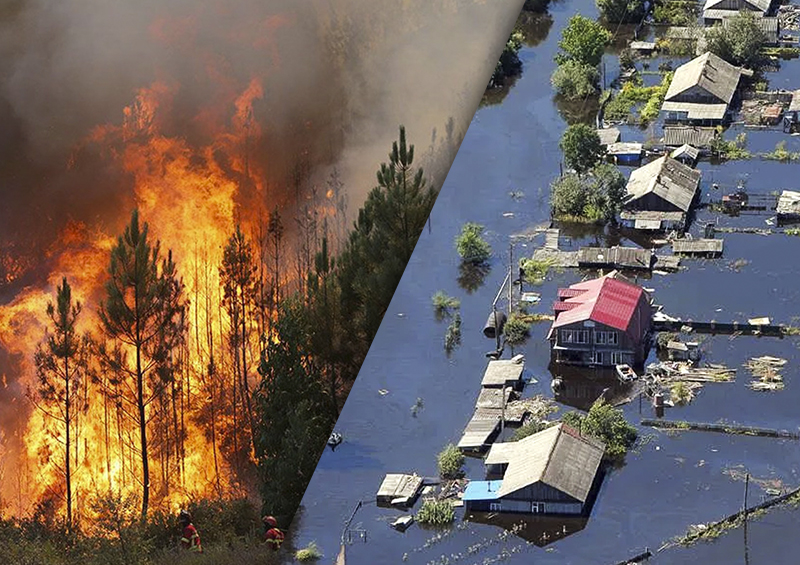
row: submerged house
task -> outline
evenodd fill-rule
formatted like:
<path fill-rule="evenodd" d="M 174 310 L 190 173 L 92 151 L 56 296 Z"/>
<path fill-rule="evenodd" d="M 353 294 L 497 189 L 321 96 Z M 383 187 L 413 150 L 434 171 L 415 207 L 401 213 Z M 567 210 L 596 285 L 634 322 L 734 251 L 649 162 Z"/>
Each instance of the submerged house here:
<path fill-rule="evenodd" d="M 779 224 L 787 224 L 800 222 L 800 192 L 785 190 L 779 195 L 776 211 Z"/>
<path fill-rule="evenodd" d="M 553 306 L 555 317 L 547 339 L 551 342 L 552 362 L 589 366 L 614 366 L 620 364 L 642 366 L 650 349 L 650 330 L 653 311 L 649 295 L 639 286 L 620 278 L 613 272 L 606 276 L 578 283 L 558 291 L 558 300 Z"/>
<path fill-rule="evenodd" d="M 502 476 L 500 480 L 471 481 L 464 492 L 463 499 L 467 511 L 576 515 L 587 515 L 591 507 L 592 495 L 599 483 L 598 473 L 606 446 L 598 440 L 584 436 L 567 425 L 561 423 L 516 442 L 494 444 L 485 461 L 488 475 Z"/>
<path fill-rule="evenodd" d="M 629 228 L 653 231 L 684 230 L 686 226 L 688 215 L 699 195 L 701 172 L 666 155 L 632 172 L 627 185 L 627 193 L 620 215 L 622 225 Z"/>
<path fill-rule="evenodd" d="M 769 13 L 772 5 L 772 0 L 706 0 L 703 9 L 703 20 L 705 25 L 709 26 L 722 21 L 727 18 L 735 16 L 741 11 L 748 11 L 758 18 L 762 17 Z"/>
<path fill-rule="evenodd" d="M 710 52 L 706 53 L 680 66 L 675 72 L 667 92 L 661 109 L 666 122 L 713 126 L 725 123 L 729 117 L 729 108 L 734 100 L 743 70 L 732 65 Z"/>

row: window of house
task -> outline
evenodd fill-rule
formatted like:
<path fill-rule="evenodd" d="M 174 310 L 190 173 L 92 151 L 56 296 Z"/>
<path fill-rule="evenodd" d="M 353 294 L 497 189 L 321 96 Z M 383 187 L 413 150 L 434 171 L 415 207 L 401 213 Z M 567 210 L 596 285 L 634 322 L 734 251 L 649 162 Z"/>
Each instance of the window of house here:
<path fill-rule="evenodd" d="M 496 503 L 491 503 L 489 504 L 489 508 L 491 512 L 500 512 L 502 507 L 501 504 L 502 503 L 498 503 L 494 502 Z"/>
<path fill-rule="evenodd" d="M 587 344 L 589 340 L 589 335 L 587 330 L 578 330 L 575 332 L 576 336 L 576 343 L 581 344 Z"/>
<path fill-rule="evenodd" d="M 623 363 L 625 359 L 625 355 L 623 353 L 614 351 L 616 352 L 612 352 L 611 356 L 612 360 L 612 364 L 618 365 Z"/>
<path fill-rule="evenodd" d="M 531 505 L 531 512 L 534 513 L 540 513 L 544 512 L 544 503 L 533 502 Z"/>
<path fill-rule="evenodd" d="M 607 332 L 597 330 L 599 331 L 595 331 L 595 343 L 599 345 L 605 345 L 607 342 Z"/>
<path fill-rule="evenodd" d="M 608 332 L 607 333 L 607 343 L 610 345 L 618 345 L 618 333 L 614 331 L 610 331 Z"/>
<path fill-rule="evenodd" d="M 573 343 L 574 341 L 574 332 L 571 330 L 562 330 L 561 332 L 562 342 L 565 343 Z"/>
<path fill-rule="evenodd" d="M 593 363 L 598 364 L 603 364 L 603 352 L 599 351 L 595 351 L 597 352 L 593 352 L 592 359 Z"/>

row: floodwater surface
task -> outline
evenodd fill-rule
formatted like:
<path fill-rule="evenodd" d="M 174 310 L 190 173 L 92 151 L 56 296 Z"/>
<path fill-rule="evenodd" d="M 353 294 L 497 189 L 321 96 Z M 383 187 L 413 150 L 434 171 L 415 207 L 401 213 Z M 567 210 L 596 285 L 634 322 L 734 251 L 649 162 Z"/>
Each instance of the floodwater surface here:
<path fill-rule="evenodd" d="M 499 526 L 465 522 L 460 508 L 454 526 L 440 531 L 414 525 L 403 534 L 388 526 L 402 512 L 375 507 L 374 497 L 386 473 L 413 473 L 436 476 L 436 455 L 447 443 L 456 443 L 470 418 L 493 341 L 484 338 L 481 331 L 507 271 L 509 237 L 548 224 L 549 183 L 559 174 L 559 139 L 567 124 L 564 115 L 584 115 L 587 107 L 556 101 L 549 80 L 562 28 L 574 13 L 597 17 L 593 2 L 574 0 L 552 4 L 551 21 L 540 27 L 546 35 L 522 49 L 523 75 L 500 101 L 477 112 L 402 280 L 336 426 L 345 441 L 334 451 L 326 449 L 306 492 L 301 513 L 293 526 L 299 547 L 316 540 L 329 563 L 339 551 L 342 529 L 359 501 L 365 501 L 353 519 L 347 557 L 355 564 L 401 563 L 424 564 L 466 563 L 613 564 L 649 549 L 655 552 L 671 539 L 685 534 L 690 525 L 711 522 L 737 511 L 743 503 L 745 473 L 752 474 L 748 500 L 750 506 L 767 497 L 766 490 L 800 486 L 800 447 L 796 441 L 697 432 L 669 433 L 640 426 L 641 441 L 621 467 L 606 474 L 588 522 L 553 519 L 533 521 L 517 536 Z M 775 323 L 791 323 L 800 303 L 800 238 L 783 235 L 724 234 L 725 256 L 717 260 L 683 260 L 687 270 L 642 281 L 669 315 L 699 320 L 742 321 L 754 316 L 770 316 Z M 707 422 L 725 421 L 748 425 L 795 430 L 800 426 L 796 408 L 800 397 L 798 340 L 716 335 L 701 342 L 705 360 L 738 369 L 735 382 L 707 384 L 689 406 L 669 409 L 667 419 Z M 772 565 L 795 563 L 800 544 L 795 536 L 796 512 L 780 507 L 748 526 L 747 545 L 741 529 L 728 532 L 715 542 L 662 550 L 650 561 L 658 564 L 763 562 L 768 554 Z M 800 166 L 752 159 L 719 165 L 702 164 L 704 198 L 717 198 L 743 182 L 753 195 L 800 187 Z M 482 223 L 496 254 L 483 284 L 471 292 L 459 286 L 459 262 L 453 240 L 465 222 Z M 552 396 L 546 323 L 533 325 L 528 342 L 512 351 L 526 356 L 527 395 Z M 743 363 L 760 354 L 787 358 L 784 390 L 771 393 L 754 392 L 747 386 L 751 378 Z M 447 322 L 436 321 L 430 297 L 440 289 L 461 300 L 462 343 L 448 359 L 443 347 Z M 698 237 L 705 222 L 716 221 L 718 225 L 768 227 L 769 216 L 720 217 L 706 210 L 699 212 L 691 232 Z M 532 311 L 547 312 L 558 288 L 580 280 L 582 273 L 567 271 L 552 273 L 538 289 L 543 301 Z M 750 151 L 769 151 L 783 139 L 794 152 L 800 149 L 799 141 L 778 131 L 747 133 Z M 772 86 L 800 88 L 800 63 L 790 62 L 770 77 Z M 572 246 L 617 241 L 619 237 L 586 229 L 573 232 Z M 633 423 L 654 416 L 651 406 L 634 401 L 622 408 Z M 514 258 L 531 254 L 542 238 L 515 238 Z M 653 131 L 624 128 L 623 141 L 644 141 Z M 484 478 L 481 460 L 467 458 L 467 478 Z M 594 380 L 578 371 L 574 390 L 592 390 Z M 579 408 L 587 403 L 578 396 L 558 399 Z M 607 73 L 617 63 L 608 56 Z M 411 414 L 418 398 L 423 407 Z"/>

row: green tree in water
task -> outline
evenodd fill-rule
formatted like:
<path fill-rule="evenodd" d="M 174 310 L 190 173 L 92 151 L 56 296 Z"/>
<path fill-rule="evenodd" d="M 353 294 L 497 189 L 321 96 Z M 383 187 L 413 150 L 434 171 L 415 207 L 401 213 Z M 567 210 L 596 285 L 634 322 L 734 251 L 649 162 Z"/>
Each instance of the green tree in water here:
<path fill-rule="evenodd" d="M 606 47 L 611 41 L 612 34 L 598 23 L 580 15 L 575 15 L 570 20 L 568 25 L 562 33 L 562 39 L 558 42 L 562 52 L 556 56 L 556 63 L 561 64 L 568 60 L 573 60 L 596 68 L 600 63 Z"/>
<path fill-rule="evenodd" d="M 562 136 L 559 146 L 564 154 L 566 164 L 580 174 L 584 174 L 600 162 L 603 153 L 600 138 L 595 129 L 583 123 L 570 125 Z"/>
<path fill-rule="evenodd" d="M 118 349 L 114 352 L 101 350 L 107 363 L 115 372 L 131 379 L 134 385 L 123 388 L 131 393 L 118 400 L 132 407 L 130 414 L 139 431 L 139 455 L 141 459 L 142 517 L 147 515 L 150 491 L 150 466 L 147 430 L 149 403 L 158 398 L 174 372 L 172 352 L 181 345 L 185 336 L 186 303 L 183 294 L 183 285 L 177 274 L 171 251 L 162 257 L 159 242 L 150 243 L 148 223 L 140 225 L 138 211 L 134 211 L 130 222 L 112 250 L 109 271 L 109 279 L 105 286 L 106 297 L 100 308 L 100 317 L 104 331 L 109 338 L 131 348 L 135 358 L 131 363 Z"/>
<path fill-rule="evenodd" d="M 74 435 L 78 417 L 88 408 L 85 395 L 81 396 L 81 386 L 86 387 L 90 345 L 89 338 L 78 334 L 76 324 L 82 309 L 80 302 L 74 301 L 70 285 L 65 277 L 57 289 L 56 303 L 49 303 L 46 311 L 51 323 L 44 340 L 38 347 L 35 356 L 37 379 L 33 401 L 53 425 L 55 437 L 64 436 L 64 465 L 63 470 L 66 492 L 66 524 L 69 531 L 73 531 L 73 489 L 72 485 L 73 465 L 78 463 L 78 452 L 71 449 L 79 444 Z"/>
<path fill-rule="evenodd" d="M 309 336 L 313 333 L 303 303 L 295 297 L 286 300 L 280 305 L 278 320 L 273 328 L 275 340 L 269 340 L 258 371 L 264 379 L 254 394 L 255 412 L 257 416 L 256 452 L 265 512 L 273 515 L 283 524 L 290 523 L 324 448 L 324 439 L 329 434 L 334 422 L 330 409 L 330 400 L 323 387 L 319 366 L 309 346 Z"/>

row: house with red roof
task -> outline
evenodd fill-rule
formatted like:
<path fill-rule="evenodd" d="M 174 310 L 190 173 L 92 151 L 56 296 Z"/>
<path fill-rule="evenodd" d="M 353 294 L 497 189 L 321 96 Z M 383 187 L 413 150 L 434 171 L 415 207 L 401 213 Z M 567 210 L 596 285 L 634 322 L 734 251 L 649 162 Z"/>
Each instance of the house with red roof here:
<path fill-rule="evenodd" d="M 558 299 L 553 306 L 555 318 L 548 336 L 554 362 L 587 366 L 610 367 L 620 364 L 642 367 L 650 349 L 650 329 L 653 310 L 650 296 L 643 288 L 619 276 L 615 272 L 599 278 L 578 283 L 558 290 Z"/>

